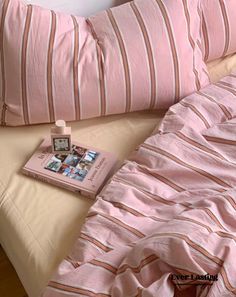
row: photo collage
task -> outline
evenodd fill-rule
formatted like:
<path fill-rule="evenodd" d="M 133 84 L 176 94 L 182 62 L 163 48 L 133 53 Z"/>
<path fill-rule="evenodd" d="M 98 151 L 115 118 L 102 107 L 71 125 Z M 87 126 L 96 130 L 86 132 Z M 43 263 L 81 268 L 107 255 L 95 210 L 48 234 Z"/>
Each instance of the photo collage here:
<path fill-rule="evenodd" d="M 59 154 L 55 154 L 50 160 L 47 164 L 45 168 L 46 169 L 68 177 L 82 182 L 86 176 L 93 165 L 99 154 L 99 153 L 96 152 L 91 150 L 74 145 L 72 147 L 72 153 L 68 155 Z"/>

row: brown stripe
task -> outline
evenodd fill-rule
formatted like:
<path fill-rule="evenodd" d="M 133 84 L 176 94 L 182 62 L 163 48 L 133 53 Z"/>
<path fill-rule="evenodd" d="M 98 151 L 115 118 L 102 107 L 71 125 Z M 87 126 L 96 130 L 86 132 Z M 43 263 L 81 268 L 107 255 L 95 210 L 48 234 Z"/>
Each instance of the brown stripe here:
<path fill-rule="evenodd" d="M 74 48 L 73 67 L 73 75 L 74 91 L 74 95 L 75 113 L 75 118 L 76 120 L 80 120 L 81 116 L 80 115 L 80 103 L 79 86 L 78 67 L 79 48 L 79 28 L 78 23 L 75 17 L 75 16 L 72 15 L 71 17 L 73 21 L 74 29 Z"/>
<path fill-rule="evenodd" d="M 145 236 L 145 234 L 127 224 L 122 222 L 116 218 L 111 216 L 112 215 L 106 215 L 101 213 L 95 212 L 90 212 L 87 216 L 87 218 L 92 217 L 98 215 L 99 215 L 104 218 L 112 222 L 121 227 L 122 227 L 133 234 L 140 238 L 146 237 Z"/>
<path fill-rule="evenodd" d="M 183 101 L 180 101 L 180 104 L 185 107 L 188 108 L 189 108 L 199 117 L 206 127 L 206 128 L 210 128 L 210 125 L 206 119 L 199 111 L 196 107 L 191 104 L 188 103 Z"/>
<path fill-rule="evenodd" d="M 101 267 L 114 274 L 118 273 L 117 272 L 117 268 L 116 268 L 113 266 L 107 263 L 94 259 L 95 260 L 90 261 L 89 263 L 95 266 Z"/>
<path fill-rule="evenodd" d="M 100 89 L 101 107 L 101 116 L 105 116 L 106 114 L 106 103 L 105 84 L 105 75 L 104 70 L 103 53 L 101 47 L 99 43 L 99 38 L 98 38 L 93 26 L 92 22 L 88 19 L 86 20 L 90 27 L 93 36 L 96 41 L 96 49 L 97 53 L 98 69 L 99 75 Z"/>
<path fill-rule="evenodd" d="M 186 217 L 178 216 L 173 219 L 175 220 L 180 220 L 186 222 L 184 221 L 189 222 L 191 222 L 192 223 L 200 226 L 207 230 L 209 233 L 213 233 L 213 230 L 208 226 L 200 222 L 193 219 L 188 218 Z"/>
<path fill-rule="evenodd" d="M 127 264 L 122 265 L 118 270 L 117 274 L 125 273 L 124 272 L 128 269 L 133 271 L 131 272 L 138 273 L 140 272 L 142 268 L 151 263 L 159 259 L 160 258 L 155 255 L 156 254 L 151 254 L 153 255 L 150 255 L 144 259 L 142 259 L 140 263 L 137 267 L 133 267 Z"/>
<path fill-rule="evenodd" d="M 66 261 L 71 264 L 74 268 L 76 268 L 80 267 L 80 264 L 78 262 L 74 261 L 69 257 L 68 256 L 65 258 L 65 262 Z"/>
<path fill-rule="evenodd" d="M 205 48 L 205 55 L 204 59 L 206 62 L 209 58 L 209 40 L 207 27 L 205 17 L 203 13 L 202 14 L 202 31 L 204 40 Z"/>
<path fill-rule="evenodd" d="M 182 192 L 186 190 L 185 189 L 179 186 L 173 182 L 163 176 L 162 176 L 159 174 L 155 172 L 153 172 L 149 170 L 147 170 L 149 169 L 143 166 L 139 165 L 137 166 L 145 173 L 147 173 L 153 176 L 157 179 L 164 183 L 178 192 Z"/>
<path fill-rule="evenodd" d="M 80 267 L 80 264 L 77 262 L 73 260 L 68 256 L 65 258 L 65 262 L 66 261 L 71 264 L 74 268 L 76 268 Z"/>
<path fill-rule="evenodd" d="M 122 227 L 133 234 L 140 238 L 146 237 L 145 236 L 145 234 L 144 234 L 138 230 L 133 227 L 132 227 L 127 224 L 122 222 L 116 218 L 109 215 L 101 214 L 103 213 L 98 213 L 99 215 L 112 222 L 120 226 L 121 227 Z"/>
<path fill-rule="evenodd" d="M 235 96 L 236 96 L 236 93 L 235 86 L 230 83 L 224 82 L 225 81 L 220 81 L 216 83 L 215 84 L 215 85 L 220 86 L 230 92 Z"/>
<path fill-rule="evenodd" d="M 227 232 L 219 231 L 214 231 L 208 226 L 196 220 L 181 216 L 178 216 L 173 219 L 184 221 L 187 221 L 192 222 L 192 223 L 200 226 L 207 230 L 210 233 L 214 233 L 218 235 L 220 237 L 231 239 L 232 239 L 235 241 L 236 241 L 236 237 L 228 232 L 229 231 L 225 229 L 218 220 L 217 217 L 215 221 L 215 217 L 213 220 L 212 214 L 214 216 L 211 211 L 207 208 L 201 208 L 189 207 L 189 209 L 193 209 L 191 210 L 198 209 L 203 210 L 211 219 L 212 220 L 219 226 L 224 230 Z"/>
<path fill-rule="evenodd" d="M 47 79 L 48 99 L 48 105 L 50 117 L 50 122 L 54 122 L 55 121 L 55 117 L 53 99 L 53 95 L 52 72 L 52 63 L 53 51 L 53 47 L 55 39 L 56 29 L 56 15 L 54 11 L 51 11 L 51 30 L 50 34 L 48 50 L 47 65 Z"/>
<path fill-rule="evenodd" d="M 232 83 L 223 81 L 223 80 L 218 81 L 220 82 L 216 82 L 218 83 L 229 87 L 235 90 L 236 89 L 236 85 L 235 85 Z"/>
<path fill-rule="evenodd" d="M 126 181 L 128 180 L 124 180 L 119 177 L 119 179 L 117 176 L 113 178 L 113 181 L 117 181 L 122 184 L 134 187 L 137 190 L 141 192 L 145 195 L 149 197 L 151 199 L 158 202 L 162 203 L 166 205 L 170 205 L 179 204 L 184 206 L 188 206 L 186 204 L 182 203 L 176 203 L 172 201 L 167 200 L 157 195 L 152 194 L 137 186 L 137 184 L 131 184 L 133 183 Z"/>
<path fill-rule="evenodd" d="M 86 234 L 82 233 L 80 234 L 80 238 L 81 238 L 88 241 L 92 243 L 101 249 L 106 252 L 108 252 L 112 250 L 112 248 L 111 248 L 107 246 L 106 246 L 96 239 Z"/>
<path fill-rule="evenodd" d="M 21 75 L 22 91 L 22 95 L 23 113 L 24 121 L 26 125 L 30 124 L 29 117 L 27 99 L 27 78 L 26 69 L 27 61 L 26 63 L 27 55 L 27 49 L 28 39 L 30 27 L 31 20 L 32 14 L 32 5 L 28 5 L 27 8 L 27 13 L 25 22 L 25 26 L 23 36 L 22 44 L 21 63 Z"/>
<path fill-rule="evenodd" d="M 133 215 L 137 217 L 142 217 L 150 219 L 155 221 L 162 222 L 168 222 L 168 220 L 155 217 L 156 216 L 149 216 L 141 213 L 135 209 L 120 202 L 113 201 L 107 200 L 103 197 L 101 197 L 102 199 L 103 200 L 110 203 L 116 207 L 120 209 L 124 210 Z"/>
<path fill-rule="evenodd" d="M 61 290 L 66 292 L 79 294 L 90 297 L 111 297 L 111 295 L 110 294 L 98 293 L 93 292 L 87 289 L 80 288 L 67 285 L 59 283 L 54 281 L 50 281 L 48 285 L 48 287 L 50 287 L 56 289 Z"/>
<path fill-rule="evenodd" d="M 138 187 L 137 184 L 135 184 L 129 183 L 124 180 L 123 180 L 120 178 L 115 177 L 114 179 L 113 177 L 113 181 L 117 180 L 120 184 L 121 183 L 125 185 L 128 185 L 143 193 L 145 195 L 157 202 L 162 203 L 166 205 L 172 206 L 173 205 L 180 205 L 189 209 L 191 204 L 186 202 L 174 202 L 170 200 L 167 200 L 157 195 L 152 194 L 146 191 L 145 190 Z"/>
<path fill-rule="evenodd" d="M 188 33 L 188 38 L 193 51 L 194 53 L 196 45 L 191 35 L 190 28 L 190 15 L 188 10 L 187 1 L 188 0 L 183 0 L 183 3 L 185 15 L 187 23 Z M 198 90 L 202 87 L 201 86 L 198 73 L 195 66 L 195 56 L 193 56 L 193 72 L 195 76 L 196 89 Z"/>
<path fill-rule="evenodd" d="M 184 235 L 179 233 L 169 232 L 171 233 L 161 233 L 155 232 L 156 236 L 166 236 L 170 237 L 170 236 L 182 239 L 183 240 L 190 246 L 194 249 L 198 251 L 199 253 L 203 255 L 210 260 L 221 267 L 222 269 L 222 265 L 224 264 L 224 261 L 216 256 L 211 254 L 204 248 L 191 240 L 191 239 Z"/>
<path fill-rule="evenodd" d="M 222 104 L 216 101 L 216 100 L 205 93 L 201 92 L 203 91 L 200 91 L 196 92 L 196 93 L 205 98 L 216 104 L 222 111 L 226 117 L 228 119 L 232 119 L 232 116 L 229 110 Z"/>
<path fill-rule="evenodd" d="M 171 26 L 167 12 L 165 7 L 162 1 L 160 0 L 156 0 L 157 3 L 164 19 L 168 33 L 170 43 L 173 59 L 174 66 L 175 84 L 175 101 L 173 102 L 177 103 L 179 101 L 180 97 L 180 84 L 179 69 L 179 65 L 176 47 L 175 48 L 175 43 L 173 34 Z"/>
<path fill-rule="evenodd" d="M 236 78 L 236 75 L 232 74 L 227 75 L 234 78 Z"/>
<path fill-rule="evenodd" d="M 224 138 L 215 137 L 204 135 L 204 138 L 209 141 L 212 142 L 220 143 L 223 144 L 232 145 L 236 145 L 236 140 L 222 139 Z"/>
<path fill-rule="evenodd" d="M 198 38 L 197 43 L 198 46 L 201 50 L 202 46 L 200 40 Z"/>
<path fill-rule="evenodd" d="M 203 66 L 202 70 L 205 74 L 208 79 L 209 82 L 209 84 L 211 80 L 209 74 Z"/>
<path fill-rule="evenodd" d="M 141 146 L 143 147 L 150 150 L 155 152 L 168 158 L 180 165 L 181 165 L 203 176 L 207 178 L 224 187 L 227 187 L 232 188 L 232 186 L 215 176 L 201 169 L 187 163 L 183 161 L 175 156 L 164 150 L 153 146 L 145 143 Z"/>
<path fill-rule="evenodd" d="M 103 201 L 109 202 L 110 203 L 116 207 L 120 209 L 124 210 L 134 215 L 134 216 L 141 217 L 145 217 L 145 215 L 134 209 L 120 202 L 113 201 L 107 200 L 103 197 L 101 197 Z"/>
<path fill-rule="evenodd" d="M 6 118 L 5 120 L 7 107 L 5 100 L 6 100 L 5 96 L 6 88 L 5 69 L 4 50 L 4 36 L 3 31 L 4 33 L 4 27 L 5 19 L 9 5 L 10 0 L 7 0 L 3 3 L 1 20 L 0 29 L 0 45 L 1 61 L 1 65 L 2 83 L 2 91 L 1 96 L 2 104 L 1 123 L 1 125 L 5 126 L 6 124 Z"/>
<path fill-rule="evenodd" d="M 219 236 L 224 238 L 228 238 L 234 240 L 236 243 L 236 237 L 232 234 L 231 234 L 227 231 L 228 232 L 219 231 L 214 232 Z"/>
<path fill-rule="evenodd" d="M 236 295 L 236 288 L 231 285 L 227 276 L 227 275 L 226 271 L 224 267 L 223 266 L 220 272 L 220 273 L 222 277 L 226 288 L 235 295 Z"/>
<path fill-rule="evenodd" d="M 220 223 L 220 222 L 217 218 L 212 212 L 211 210 L 205 207 L 191 207 L 191 206 L 187 208 L 190 209 L 194 210 L 198 209 L 203 210 L 218 227 L 219 225 L 219 227 L 227 232 L 229 231 Z M 185 221 L 185 220 L 188 221 L 192 222 L 205 228 L 208 232 L 213 233 L 214 231 L 208 226 L 204 224 L 200 223 L 200 222 L 193 219 L 186 218 L 181 216 L 177 217 L 174 219 L 179 219 Z M 219 233 L 218 235 L 220 236 Z M 216 231 L 215 233 L 217 233 Z M 225 237 L 227 237 L 226 235 Z"/>
<path fill-rule="evenodd" d="M 103 57 L 101 48 L 98 43 L 96 44 L 97 52 L 98 65 L 99 73 L 100 88 L 101 106 L 101 116 L 105 116 L 106 114 L 106 107 L 105 90 L 105 85 L 104 72 Z"/>
<path fill-rule="evenodd" d="M 222 57 L 226 56 L 227 53 L 229 48 L 230 34 L 230 29 L 229 22 L 226 9 L 224 2 L 225 1 L 219 0 L 219 2 L 221 9 L 224 22 L 225 32 L 225 45 L 224 50 L 222 56 Z"/>
<path fill-rule="evenodd" d="M 236 96 L 236 93 L 233 89 L 223 85 L 224 84 L 220 84 L 220 82 L 216 83 L 212 84 L 214 83 L 211 84 L 222 89 L 226 90 L 232 94 L 234 96 Z"/>
<path fill-rule="evenodd" d="M 125 46 L 119 29 L 111 9 L 110 8 L 107 12 L 108 17 L 111 23 L 117 38 L 119 45 L 122 57 L 124 69 L 125 76 L 126 90 L 126 108 L 125 112 L 130 112 L 131 110 L 131 84 L 130 73 L 127 55 L 125 48 Z"/>
<path fill-rule="evenodd" d="M 198 148 L 203 151 L 215 156 L 225 161 L 229 161 L 226 159 L 217 152 L 205 146 L 190 138 L 183 134 L 182 132 L 178 131 L 173 133 L 182 140 L 188 143 L 193 146 Z"/>
<path fill-rule="evenodd" d="M 201 209 L 205 211 L 208 215 L 216 224 L 218 226 L 224 230 L 227 231 L 229 231 L 224 228 L 224 227 L 217 218 L 212 212 L 212 211 L 207 208 L 203 207 L 195 207 L 195 209 Z"/>
<path fill-rule="evenodd" d="M 221 196 L 225 197 L 223 198 L 227 198 L 225 199 L 230 203 L 232 207 L 236 210 L 236 205 L 235 201 L 230 195 L 226 194 Z"/>
<path fill-rule="evenodd" d="M 155 74 L 154 59 L 151 45 L 147 30 L 143 19 L 139 11 L 137 6 L 134 2 L 130 2 L 130 5 L 136 17 L 142 32 L 145 43 L 147 53 L 148 57 L 149 66 L 150 70 L 151 86 L 151 92 L 150 109 L 154 109 L 155 105 L 156 93 L 156 79 Z"/>

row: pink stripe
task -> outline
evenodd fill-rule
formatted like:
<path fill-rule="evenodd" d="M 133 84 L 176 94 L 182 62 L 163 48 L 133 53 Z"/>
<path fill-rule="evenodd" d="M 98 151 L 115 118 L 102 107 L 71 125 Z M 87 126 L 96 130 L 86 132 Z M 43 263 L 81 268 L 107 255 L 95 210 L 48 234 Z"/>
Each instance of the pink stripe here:
<path fill-rule="evenodd" d="M 171 26 L 170 20 L 168 15 L 167 10 L 164 4 L 161 0 L 156 0 L 160 10 L 161 10 L 162 14 L 167 30 L 170 44 L 172 53 L 174 67 L 175 87 L 175 103 L 179 101 L 180 97 L 180 82 L 179 65 L 179 61 L 178 59 L 176 47 L 174 39 L 173 30 Z"/>
<path fill-rule="evenodd" d="M 83 119 L 100 116 L 101 112 L 100 87 L 99 74 L 97 55 L 97 45 L 92 34 L 91 29 L 87 22 L 82 18 L 80 18 L 79 27 L 80 25 L 80 34 L 79 57 L 79 64 L 78 69 L 79 75 L 80 109 L 80 113 L 81 119 Z"/>
<path fill-rule="evenodd" d="M 135 2 L 130 2 L 131 8 L 132 8 L 135 15 L 139 24 L 144 40 L 148 58 L 148 62 L 150 71 L 150 77 L 151 83 L 150 88 L 151 86 L 150 106 L 149 108 L 152 109 L 154 108 L 156 99 L 156 79 L 154 61 L 153 53 L 149 36 L 144 20 Z M 144 89 L 144 79 L 141 80 L 143 81 L 138 83 L 142 85 L 142 89 Z M 137 62 L 140 63 L 141 61 Z M 140 89 L 139 92 L 141 91 Z"/>
<path fill-rule="evenodd" d="M 46 10 L 43 11 L 43 17 L 44 19 L 43 24 L 39 16 L 42 12 L 40 7 L 34 6 L 32 12 L 31 25 L 28 37 L 27 54 L 27 62 L 25 66 L 26 67 L 27 79 L 26 92 L 29 100 L 27 101 L 29 116 L 30 123 L 49 122 L 50 120 L 49 115 L 47 93 L 47 81 L 46 77 L 47 73 L 47 42 L 42 42 L 42 40 L 49 41 L 50 31 L 50 11 Z M 37 63 L 37 71 L 30 66 Z M 39 31 L 38 29 L 42 24 L 44 29 Z M 38 48 L 37 54 L 35 54 L 35 48 Z"/>
<path fill-rule="evenodd" d="M 112 45 L 107 37 L 108 36 L 114 36 L 114 31 L 112 25 L 109 20 L 107 13 L 103 12 L 94 17 L 90 17 L 89 21 L 96 32 L 96 36 L 99 36 L 99 45 L 103 54 L 103 67 L 105 67 L 106 71 L 104 71 L 105 99 L 106 97 L 106 114 L 123 113 L 125 112 L 126 104 L 126 89 L 124 77 L 124 69 L 119 44 L 117 39 L 115 36 Z M 103 28 L 106 28 L 106 31 L 104 32 Z"/>
<path fill-rule="evenodd" d="M 127 112 L 131 111 L 131 87 L 130 72 L 128 59 L 124 42 L 119 28 L 117 24 L 117 22 L 113 14 L 112 10 L 107 10 L 107 14 L 113 28 L 119 44 L 120 49 L 123 62 L 124 72 L 125 76 L 126 92 L 126 107 L 125 112 Z"/>
<path fill-rule="evenodd" d="M 224 50 L 222 56 L 225 56 L 227 53 L 229 48 L 229 44 L 230 32 L 229 22 L 226 9 L 224 1 L 220 0 L 219 0 L 220 8 L 221 6 L 222 15 L 224 20 L 225 36 L 225 45 Z"/>
<path fill-rule="evenodd" d="M 68 121 L 75 118 L 75 113 L 78 112 L 78 97 L 76 97 L 77 103 L 75 107 L 75 95 L 78 96 L 77 90 L 75 90 L 75 83 L 76 85 L 74 74 L 75 70 L 77 70 L 77 76 L 79 71 L 76 69 L 76 61 L 74 49 L 74 46 L 76 46 L 74 36 L 76 31 L 74 27 L 74 22 L 70 15 L 60 14 L 56 13 L 53 19 L 51 35 L 52 50 L 51 55 L 51 61 L 52 65 L 51 70 L 51 77 L 52 81 L 51 90 L 51 95 L 50 99 L 51 105 L 51 109 L 52 115 L 54 112 L 54 118 L 55 120 L 63 118 L 66 121 Z M 57 64 L 63 65 L 63 70 L 60 74 L 58 71 Z M 78 85 L 78 79 L 77 82 Z"/>
<path fill-rule="evenodd" d="M 20 125 L 24 125 L 23 110 L 23 104 L 21 96 L 22 91 L 21 74 L 21 57 L 22 41 L 27 11 L 27 6 L 20 2 L 19 5 L 16 5 L 15 1 L 11 0 L 8 7 L 8 11 L 5 17 L 4 27 L 3 46 L 4 54 L 5 76 L 5 102 L 7 106 L 7 112 L 5 118 L 6 124 Z M 14 39 L 14 48 L 9 39 L 9 35 L 12 41 Z M 13 72 L 14 74 L 14 80 L 13 77 Z M 13 54 L 14 60 L 12 57 Z"/>
<path fill-rule="evenodd" d="M 101 110 L 101 116 L 105 116 L 106 114 L 106 103 L 105 84 L 105 80 L 104 67 L 103 63 L 104 63 L 103 59 L 103 55 L 99 40 L 96 33 L 90 20 L 88 18 L 87 22 L 90 26 L 93 36 L 96 41 L 97 59 L 98 63 L 98 67 L 100 86 L 100 92 Z"/>
<path fill-rule="evenodd" d="M 168 152 L 163 150 L 159 148 L 157 148 L 147 144 L 143 144 L 142 146 L 146 148 L 154 151 L 169 158 L 173 161 L 181 165 L 192 170 L 205 177 L 210 179 L 220 185 L 224 187 L 228 187 L 231 188 L 231 185 L 227 183 L 215 176 L 201 169 L 191 165 L 185 162 L 173 155 Z"/>

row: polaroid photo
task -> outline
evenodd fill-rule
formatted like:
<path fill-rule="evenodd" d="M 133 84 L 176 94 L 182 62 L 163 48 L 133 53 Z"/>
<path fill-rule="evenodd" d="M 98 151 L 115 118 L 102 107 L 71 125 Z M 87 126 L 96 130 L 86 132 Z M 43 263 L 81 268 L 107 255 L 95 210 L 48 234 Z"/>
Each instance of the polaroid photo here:
<path fill-rule="evenodd" d="M 67 154 L 72 152 L 71 143 L 71 139 L 70 135 L 61 135 L 60 137 L 56 136 L 52 136 L 52 152 L 54 153 L 63 154 Z"/>
<path fill-rule="evenodd" d="M 54 172 L 58 172 L 59 171 L 62 164 L 60 160 L 54 156 L 53 156 L 47 164 L 45 168 L 46 169 L 50 170 Z"/>
<path fill-rule="evenodd" d="M 64 164 L 68 165 L 69 166 L 76 167 L 79 162 L 81 159 L 78 155 L 70 154 L 70 156 L 69 154 L 65 160 L 64 159 Z"/>
<path fill-rule="evenodd" d="M 73 154 L 75 154 L 82 158 L 84 155 L 86 151 L 86 149 L 75 145 L 74 144 L 72 148 Z"/>
<path fill-rule="evenodd" d="M 93 164 L 83 159 L 78 163 L 79 164 L 75 167 L 78 168 L 80 170 L 85 170 L 89 171 L 91 169 L 92 165 Z"/>
<path fill-rule="evenodd" d="M 77 168 L 69 166 L 65 164 L 62 164 L 61 169 L 60 167 L 59 173 L 60 173 L 65 176 L 71 179 L 74 179 L 79 181 L 83 181 L 86 176 L 88 172 L 87 170 L 81 170 Z"/>
<path fill-rule="evenodd" d="M 87 150 L 83 158 L 83 160 L 87 161 L 91 163 L 94 163 L 99 154 L 100 153 L 94 152 L 96 151 Z"/>

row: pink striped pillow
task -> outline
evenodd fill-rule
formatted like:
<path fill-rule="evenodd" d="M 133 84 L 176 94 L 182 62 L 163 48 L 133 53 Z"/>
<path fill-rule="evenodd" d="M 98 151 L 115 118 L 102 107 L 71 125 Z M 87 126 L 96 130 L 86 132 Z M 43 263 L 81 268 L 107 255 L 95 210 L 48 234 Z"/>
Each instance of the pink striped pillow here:
<path fill-rule="evenodd" d="M 0 2 L 1 26 L 0 30 L 1 90 L 1 123 L 8 125 L 19 125 L 52 122 L 59 118 L 71 121 L 117 113 L 121 113 L 147 109 L 167 108 L 188 94 L 193 92 L 208 83 L 208 77 L 206 69 L 198 43 L 200 36 L 200 17 L 197 12 L 198 0 L 138 0 L 109 10 L 87 19 L 55 12 L 31 5 L 27 5 L 19 0 L 6 0 Z"/>
<path fill-rule="evenodd" d="M 205 61 L 210 61 L 218 58 L 223 57 L 236 51 L 236 0 L 202 0 L 203 22 L 202 21 L 203 48 Z"/>

